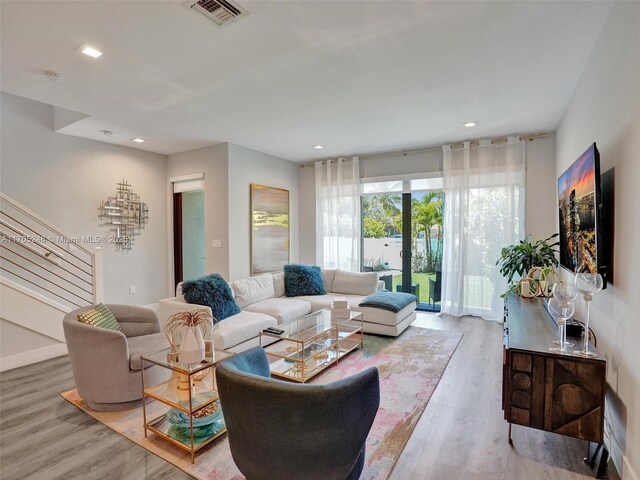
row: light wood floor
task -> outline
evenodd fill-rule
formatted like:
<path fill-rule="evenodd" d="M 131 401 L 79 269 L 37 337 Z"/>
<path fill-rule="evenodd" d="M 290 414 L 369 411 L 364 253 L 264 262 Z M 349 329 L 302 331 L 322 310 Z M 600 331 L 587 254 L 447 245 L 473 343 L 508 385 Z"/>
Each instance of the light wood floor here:
<path fill-rule="evenodd" d="M 593 478 L 582 460 L 586 450 L 586 442 L 515 426 L 513 430 L 513 448 L 507 442 L 507 423 L 503 420 L 501 408 L 501 324 L 470 318 L 457 319 L 420 313 L 414 325 L 438 329 L 462 331 L 464 336 L 445 373 L 397 464 L 391 476 L 393 480 L 443 480 L 456 479 L 473 480 L 488 479 L 531 480 L 538 479 L 561 480 Z M 74 387 L 68 359 L 62 357 L 0 374 L 0 476 L 1 480 L 98 479 L 189 479 L 188 475 L 104 426 L 62 399 L 58 393 Z"/>

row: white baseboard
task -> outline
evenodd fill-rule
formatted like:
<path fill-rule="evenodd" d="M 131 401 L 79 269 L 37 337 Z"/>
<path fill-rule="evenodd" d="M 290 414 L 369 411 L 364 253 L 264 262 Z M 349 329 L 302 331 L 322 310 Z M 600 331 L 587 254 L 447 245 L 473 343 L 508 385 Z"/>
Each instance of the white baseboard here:
<path fill-rule="evenodd" d="M 623 480 L 640 480 L 638 476 L 631 466 L 631 465 L 628 460 L 628 458 L 624 455 L 622 455 L 623 462 L 624 466 L 623 467 L 622 476 Z"/>
<path fill-rule="evenodd" d="M 57 357 L 65 355 L 68 353 L 66 344 L 62 343 L 60 344 L 52 345 L 45 347 L 12 355 L 6 357 L 0 358 L 0 371 L 2 372 Z"/>
<path fill-rule="evenodd" d="M 609 451 L 611 460 L 621 476 L 622 480 L 640 480 L 631 465 L 627 457 L 622 452 L 617 442 L 614 437 L 605 432 L 605 437 L 604 442 Z"/>

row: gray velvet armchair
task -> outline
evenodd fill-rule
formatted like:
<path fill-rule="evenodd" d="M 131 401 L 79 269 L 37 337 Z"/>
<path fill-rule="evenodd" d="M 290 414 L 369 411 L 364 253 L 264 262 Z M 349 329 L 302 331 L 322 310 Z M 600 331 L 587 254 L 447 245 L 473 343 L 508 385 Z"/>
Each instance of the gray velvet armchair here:
<path fill-rule="evenodd" d="M 137 406 L 142 399 L 141 355 L 160 350 L 169 346 L 166 337 L 160 331 L 158 319 L 154 311 L 143 307 L 107 304 L 124 332 L 106 329 L 82 323 L 77 320 L 77 314 L 92 308 L 91 306 L 78 309 L 67 314 L 63 320 L 63 328 L 73 372 L 74 379 L 79 395 L 93 410 L 106 411 L 120 410 Z M 145 369 L 145 380 L 148 384 L 159 383 L 169 378 L 171 371 L 157 366 L 152 366 Z"/>
<path fill-rule="evenodd" d="M 377 369 L 371 368 L 345 379 L 324 385 L 302 385 L 271 379 L 267 358 L 262 348 L 256 347 L 221 362 L 216 369 L 216 378 L 232 456 L 238 468 L 248 480 L 354 480 L 359 478 L 364 466 L 365 443 L 379 406 L 379 381 Z"/>

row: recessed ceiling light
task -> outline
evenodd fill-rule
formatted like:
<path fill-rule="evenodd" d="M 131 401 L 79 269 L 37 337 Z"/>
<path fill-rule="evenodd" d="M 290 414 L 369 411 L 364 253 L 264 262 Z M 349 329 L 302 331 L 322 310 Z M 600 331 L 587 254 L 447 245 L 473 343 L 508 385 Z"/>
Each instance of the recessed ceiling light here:
<path fill-rule="evenodd" d="M 478 122 L 476 121 L 473 121 L 469 122 L 465 122 L 463 125 L 466 127 L 474 127 L 478 126 Z"/>
<path fill-rule="evenodd" d="M 312 147 L 315 149 L 321 149 L 325 148 L 321 145 L 316 145 Z"/>
<path fill-rule="evenodd" d="M 133 138 L 132 141 L 139 143 L 144 143 L 145 141 L 144 139 L 140 138 Z"/>
<path fill-rule="evenodd" d="M 88 45 L 82 45 L 76 49 L 78 51 L 93 58 L 97 58 L 101 56 L 102 56 L 103 53 L 96 49 Z"/>

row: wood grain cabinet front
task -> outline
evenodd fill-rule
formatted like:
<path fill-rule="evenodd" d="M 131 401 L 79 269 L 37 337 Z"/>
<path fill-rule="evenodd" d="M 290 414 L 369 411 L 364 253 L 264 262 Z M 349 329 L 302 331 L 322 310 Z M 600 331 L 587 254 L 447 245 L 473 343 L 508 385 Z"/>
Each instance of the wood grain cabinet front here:
<path fill-rule="evenodd" d="M 606 362 L 602 356 L 591 359 L 574 356 L 570 354 L 559 354 L 548 351 L 557 337 L 557 328 L 540 299 L 522 299 L 516 296 L 508 296 L 505 317 L 503 359 L 503 404 L 505 419 L 510 423 L 534 428 L 598 443 L 603 443 L 604 423 L 604 405 L 606 374 Z"/>

